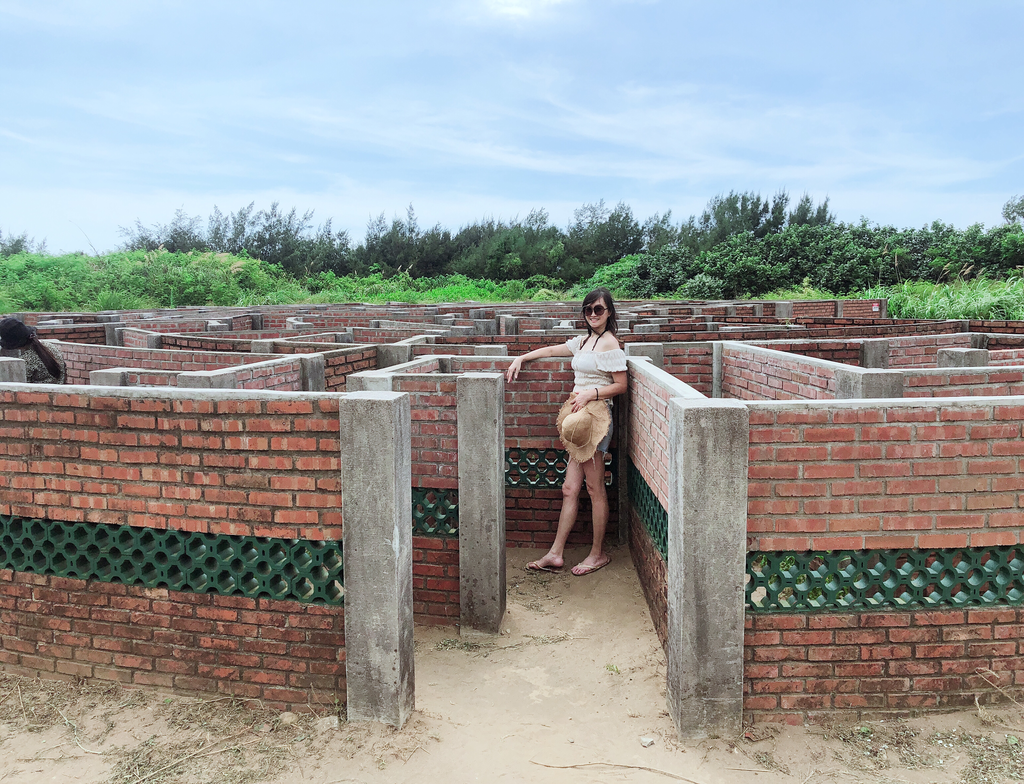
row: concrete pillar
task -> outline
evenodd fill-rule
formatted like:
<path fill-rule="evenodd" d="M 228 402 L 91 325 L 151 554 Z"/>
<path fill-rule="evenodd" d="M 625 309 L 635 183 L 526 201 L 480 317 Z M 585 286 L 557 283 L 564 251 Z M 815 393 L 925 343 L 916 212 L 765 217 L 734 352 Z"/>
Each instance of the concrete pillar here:
<path fill-rule="evenodd" d="M 129 385 L 128 380 L 128 371 L 116 368 L 89 371 L 89 384 L 93 386 L 109 386 L 124 387 Z"/>
<path fill-rule="evenodd" d="M 473 354 L 479 356 L 508 356 L 508 347 L 505 345 L 473 345 Z"/>
<path fill-rule="evenodd" d="M 660 343 L 628 343 L 625 347 L 625 353 L 627 357 L 634 357 L 641 356 L 649 358 L 654 366 L 663 369 L 664 367 L 664 344 Z"/>
<path fill-rule="evenodd" d="M 111 346 L 118 346 L 122 345 L 119 341 L 120 331 L 123 327 L 119 328 L 117 322 L 109 322 L 104 323 L 105 337 L 105 344 Z"/>
<path fill-rule="evenodd" d="M 503 315 L 498 317 L 500 334 L 511 335 L 519 334 L 519 317 Z"/>
<path fill-rule="evenodd" d="M 942 368 L 971 367 L 984 367 L 989 365 L 989 352 L 984 349 L 956 349 L 940 348 L 937 352 L 937 367 Z"/>
<path fill-rule="evenodd" d="M 670 399 L 669 404 L 669 493 L 668 518 L 668 666 L 667 703 L 680 738 L 737 737 L 742 729 L 747 482 L 749 428 L 747 407 L 739 401 Z"/>
<path fill-rule="evenodd" d="M 215 371 L 189 371 L 176 374 L 176 383 L 179 388 L 218 389 L 235 389 L 237 385 L 237 380 L 234 374 Z"/>
<path fill-rule="evenodd" d="M 274 345 L 275 341 L 271 339 L 267 340 L 255 340 L 250 343 L 250 353 L 254 354 L 271 355 L 275 354 Z"/>
<path fill-rule="evenodd" d="M 889 365 L 889 341 L 883 338 L 881 339 L 866 339 L 861 341 L 859 361 L 859 365 L 863 368 L 882 369 L 888 369 Z"/>
<path fill-rule="evenodd" d="M 787 320 L 793 318 L 793 301 L 779 301 L 775 303 L 775 317 L 780 320 Z"/>
<path fill-rule="evenodd" d="M 27 383 L 27 367 L 25 361 L 19 358 L 5 356 L 0 358 L 0 383 Z"/>
<path fill-rule="evenodd" d="M 990 337 L 989 334 L 983 333 L 971 333 L 969 336 L 971 348 L 978 349 L 987 349 Z"/>
<path fill-rule="evenodd" d="M 163 336 L 158 333 L 149 333 L 146 338 L 146 347 L 149 349 L 162 349 Z"/>
<path fill-rule="evenodd" d="M 723 372 L 723 360 L 722 343 L 717 341 L 712 343 L 713 363 L 712 388 L 712 398 L 722 398 Z"/>
<path fill-rule="evenodd" d="M 492 319 L 474 319 L 474 328 L 476 334 L 487 335 L 497 335 L 497 323 Z"/>
<path fill-rule="evenodd" d="M 899 371 L 882 370 L 838 369 L 835 373 L 837 385 L 836 399 L 897 398 L 903 398 L 903 373 Z"/>
<path fill-rule="evenodd" d="M 253 313 L 249 314 L 251 319 L 251 327 L 253 331 L 262 331 L 264 326 L 264 317 L 262 313 Z"/>
<path fill-rule="evenodd" d="M 835 318 L 843 318 L 843 304 L 844 304 L 842 300 L 835 300 Z"/>
<path fill-rule="evenodd" d="M 323 354 L 317 353 L 316 354 L 300 355 L 301 385 L 301 390 L 319 392 L 326 391 L 325 370 L 325 358 Z"/>
<path fill-rule="evenodd" d="M 464 373 L 456 381 L 458 434 L 460 611 L 460 632 L 464 636 L 476 633 L 498 634 L 506 607 L 505 494 L 504 459 L 504 376 L 499 373 Z"/>
<path fill-rule="evenodd" d="M 392 392 L 392 373 L 377 371 L 363 371 L 349 375 L 346 379 L 346 392 Z"/>
<path fill-rule="evenodd" d="M 660 324 L 638 323 L 633 326 L 632 331 L 636 334 L 653 334 L 661 332 Z"/>
<path fill-rule="evenodd" d="M 377 354 L 378 368 L 384 368 L 399 364 L 403 364 L 412 360 L 413 356 L 413 350 L 411 345 L 398 343 L 400 344 L 379 344 L 377 347 Z"/>
<path fill-rule="evenodd" d="M 411 446 L 410 400 L 406 393 L 363 393 L 346 394 L 340 401 L 341 465 L 344 527 L 343 548 L 345 559 L 345 616 L 347 715 L 349 721 L 370 720 L 401 728 L 414 710 L 413 608 L 412 603 Z"/>

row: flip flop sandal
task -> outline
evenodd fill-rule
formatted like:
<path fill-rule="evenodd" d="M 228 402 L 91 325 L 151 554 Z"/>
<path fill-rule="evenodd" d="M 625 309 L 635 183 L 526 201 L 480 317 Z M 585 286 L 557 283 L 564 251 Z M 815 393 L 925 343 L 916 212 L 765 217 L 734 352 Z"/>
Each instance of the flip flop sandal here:
<path fill-rule="evenodd" d="M 535 562 L 531 562 L 526 565 L 526 571 L 537 572 L 559 573 L 564 567 L 543 566 Z"/>
<path fill-rule="evenodd" d="M 605 562 L 596 566 L 592 566 L 581 563 L 576 566 L 572 572 L 574 576 L 586 576 L 607 566 L 611 562 L 610 558 Z M 577 569 L 583 569 L 584 571 L 580 572 L 574 571 Z"/>

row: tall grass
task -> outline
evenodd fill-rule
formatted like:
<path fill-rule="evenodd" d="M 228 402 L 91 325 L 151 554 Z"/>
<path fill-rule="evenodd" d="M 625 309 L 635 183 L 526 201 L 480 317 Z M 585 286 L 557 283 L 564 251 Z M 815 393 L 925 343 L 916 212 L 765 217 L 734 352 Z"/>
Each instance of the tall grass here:
<path fill-rule="evenodd" d="M 876 286 L 861 292 L 858 298 L 888 298 L 889 317 L 915 319 L 1024 320 L 1024 278 L 1016 276 L 1003 280 L 994 280 L 983 277 L 967 280 L 959 280 L 946 285 L 928 283 L 920 281 L 907 281 L 894 286 Z"/>

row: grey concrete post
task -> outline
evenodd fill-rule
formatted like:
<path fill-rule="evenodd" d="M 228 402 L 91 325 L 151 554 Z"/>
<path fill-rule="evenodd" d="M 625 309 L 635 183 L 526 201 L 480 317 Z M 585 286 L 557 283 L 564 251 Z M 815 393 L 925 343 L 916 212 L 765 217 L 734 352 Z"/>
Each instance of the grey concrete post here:
<path fill-rule="evenodd" d="M 264 317 L 262 313 L 254 313 L 250 314 L 251 319 L 251 327 L 253 331 L 262 331 L 264 326 Z"/>
<path fill-rule="evenodd" d="M 983 367 L 989 365 L 989 352 L 985 349 L 952 349 L 940 348 L 937 352 L 937 367 L 942 368 L 971 367 Z"/>
<path fill-rule="evenodd" d="M 843 304 L 844 304 L 842 300 L 835 300 L 835 318 L 839 318 L 843 317 Z"/>
<path fill-rule="evenodd" d="M 271 339 L 265 340 L 255 340 L 250 343 L 250 353 L 255 354 L 267 354 L 271 355 L 275 354 L 274 345 L 275 341 Z"/>
<path fill-rule="evenodd" d="M 505 345 L 473 345 L 473 354 L 479 356 L 508 356 L 508 347 Z"/>
<path fill-rule="evenodd" d="M 147 335 L 146 342 L 147 343 L 146 347 L 150 349 L 162 349 L 163 336 L 159 333 L 151 333 Z"/>
<path fill-rule="evenodd" d="M 348 376 L 346 380 L 346 392 L 391 392 L 393 374 L 376 371 L 363 371 Z"/>
<path fill-rule="evenodd" d="M 779 301 L 775 303 L 775 319 L 783 320 L 793 319 L 793 301 Z"/>
<path fill-rule="evenodd" d="M 109 322 L 104 323 L 105 339 L 105 344 L 111 346 L 117 346 L 122 345 L 119 341 L 120 331 L 123 327 L 119 328 L 117 322 Z"/>
<path fill-rule="evenodd" d="M 627 357 L 634 356 L 643 356 L 649 358 L 654 366 L 663 369 L 664 367 L 664 344 L 660 343 L 627 343 L 625 349 L 625 353 Z"/>
<path fill-rule="evenodd" d="M 325 358 L 323 354 L 317 353 L 316 354 L 300 355 L 301 390 L 319 392 L 326 391 L 325 370 Z"/>
<path fill-rule="evenodd" d="M 987 333 L 972 333 L 969 335 L 971 347 L 977 349 L 987 349 L 988 344 L 990 337 Z"/>
<path fill-rule="evenodd" d="M 492 319 L 474 319 L 474 328 L 476 334 L 487 335 L 497 335 L 497 323 Z"/>
<path fill-rule="evenodd" d="M 349 393 L 340 400 L 341 465 L 343 508 L 343 550 L 345 557 L 345 615 L 347 720 L 371 720 L 401 728 L 415 708 L 412 587 L 411 462 L 410 400 L 406 393 Z"/>
<path fill-rule="evenodd" d="M 519 334 L 519 317 L 503 315 L 498 317 L 499 321 L 499 333 L 507 335 L 512 335 Z"/>
<path fill-rule="evenodd" d="M 723 394 L 723 350 L 721 342 L 716 341 L 712 343 L 713 360 L 712 391 L 712 398 L 721 398 Z"/>
<path fill-rule="evenodd" d="M 744 597 L 749 428 L 747 407 L 739 401 L 670 399 L 669 405 L 668 606 L 668 708 L 681 738 L 736 737 L 741 733 L 743 698 Z"/>
<path fill-rule="evenodd" d="M 235 389 L 237 385 L 237 379 L 233 374 L 214 371 L 189 371 L 176 374 L 176 383 L 179 388 L 220 389 Z"/>
<path fill-rule="evenodd" d="M 506 607 L 505 494 L 504 459 L 504 376 L 499 373 L 464 373 L 456 380 L 458 436 L 460 608 L 460 633 L 464 636 L 476 633 L 498 634 Z"/>
<path fill-rule="evenodd" d="M 632 331 L 636 334 L 655 334 L 661 332 L 660 324 L 642 323 L 638 323 L 633 326 Z"/>
<path fill-rule="evenodd" d="M 902 398 L 904 385 L 903 380 L 903 373 L 899 371 L 848 369 L 836 369 L 835 373 L 837 388 L 836 399 L 895 398 Z"/>
<path fill-rule="evenodd" d="M 0 357 L 0 383 L 27 383 L 27 365 L 23 359 L 12 357 Z"/>
<path fill-rule="evenodd" d="M 102 369 L 89 372 L 89 384 L 93 386 L 114 386 L 121 387 L 128 386 L 128 371 L 122 369 L 115 368 L 111 369 Z"/>
<path fill-rule="evenodd" d="M 377 351 L 378 368 L 383 368 L 405 363 L 412 360 L 412 346 L 407 344 L 378 344 Z"/>
<path fill-rule="evenodd" d="M 859 357 L 859 364 L 861 368 L 888 369 L 889 365 L 889 341 L 883 338 L 881 339 L 866 339 L 861 342 Z"/>

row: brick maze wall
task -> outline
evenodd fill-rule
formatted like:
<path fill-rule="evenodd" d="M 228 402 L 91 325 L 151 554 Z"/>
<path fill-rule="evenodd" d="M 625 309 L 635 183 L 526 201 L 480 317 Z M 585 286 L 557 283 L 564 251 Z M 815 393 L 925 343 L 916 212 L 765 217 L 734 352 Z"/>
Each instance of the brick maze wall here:
<path fill-rule="evenodd" d="M 749 547 L 754 550 L 851 550 L 889 548 L 979 547 L 1018 543 L 1024 512 L 1024 473 L 1021 468 L 1021 421 L 1024 405 L 992 401 L 973 403 L 944 400 L 940 403 L 881 405 L 751 406 L 750 417 L 748 512 Z"/>
<path fill-rule="evenodd" d="M 1013 396 L 1024 394 L 1024 367 L 1019 366 L 1015 368 L 996 369 L 984 367 L 934 370 L 916 373 L 909 371 L 904 371 L 904 398 L 933 397 Z"/>
<path fill-rule="evenodd" d="M 328 397 L 297 399 L 246 399 L 220 392 L 216 399 L 192 399 L 186 391 L 161 393 L 129 389 L 93 393 L 42 387 L 37 391 L 0 391 L 3 409 L 0 442 L 0 513 L 24 517 L 279 538 L 341 539 L 341 515 L 338 401 Z"/>
<path fill-rule="evenodd" d="M 707 397 L 712 396 L 713 366 L 713 352 L 711 343 L 693 344 L 665 344 L 664 349 L 664 370 L 681 381 L 696 389 Z"/>
<path fill-rule="evenodd" d="M 795 400 L 834 399 L 836 394 L 836 378 L 832 368 L 801 361 L 799 357 L 750 351 L 742 346 L 726 344 L 722 348 L 722 397 L 746 400 Z"/>
<path fill-rule="evenodd" d="M 260 361 L 252 356 L 202 351 L 171 351 L 66 343 L 61 343 L 59 347 L 67 364 L 68 384 L 88 384 L 90 371 L 116 367 L 126 367 L 151 370 L 159 374 L 189 371 L 208 371 Z"/>
<path fill-rule="evenodd" d="M 308 710 L 307 703 L 333 709 L 335 696 L 345 697 L 344 609 L 285 601 L 171 591 L 0 570 L 0 633 L 4 671 L 29 677 L 83 678 L 263 700 L 264 707 L 279 710 Z"/>
<path fill-rule="evenodd" d="M 1024 644 L 1021 640 L 1024 611 L 1020 608 L 976 609 L 950 609 L 862 613 L 811 613 L 776 615 L 746 615 L 744 708 L 749 720 L 781 722 L 798 725 L 825 712 L 834 719 L 895 715 L 926 709 L 950 709 L 997 701 L 991 684 L 1005 688 L 1024 687 Z"/>
<path fill-rule="evenodd" d="M 237 393 L 218 393 L 218 399 L 192 399 L 184 392 L 119 389 L 119 395 L 40 387 L 37 391 L 0 391 L 0 513 L 23 517 L 289 539 L 339 539 L 342 532 L 337 400 L 328 397 L 241 399 Z M 330 699 L 344 688 L 343 609 L 295 602 L 180 592 L 13 572 L 0 571 L 3 649 L 0 654 L 9 671 L 52 676 L 78 676 L 254 697 L 281 708 L 302 708 L 315 688 Z"/>

